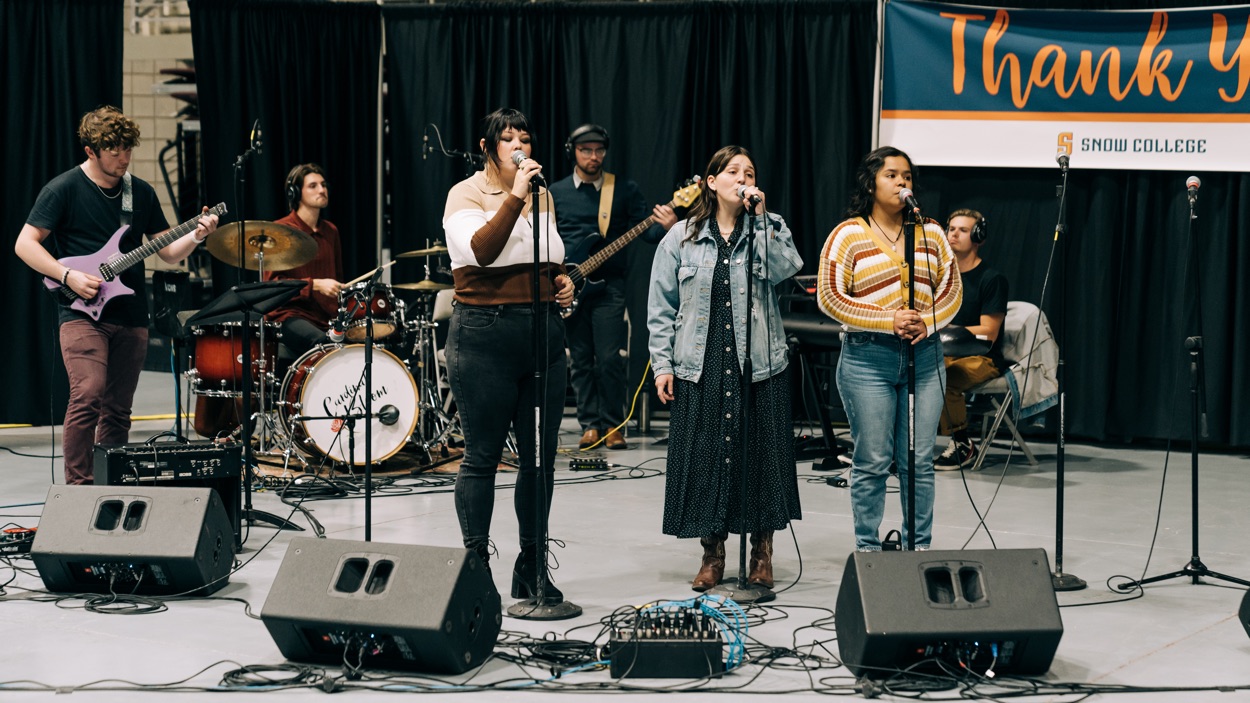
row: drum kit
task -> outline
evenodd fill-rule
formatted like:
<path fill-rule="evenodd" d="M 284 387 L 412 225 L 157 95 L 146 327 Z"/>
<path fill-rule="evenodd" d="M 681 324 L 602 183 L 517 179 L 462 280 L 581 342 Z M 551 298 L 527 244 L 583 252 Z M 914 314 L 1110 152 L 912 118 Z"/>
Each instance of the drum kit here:
<path fill-rule="evenodd" d="M 195 431 L 209 437 L 235 431 L 242 416 L 242 386 L 250 377 L 256 454 L 278 457 L 285 472 L 294 458 L 306 470 L 329 463 L 349 469 L 388 460 L 405 450 L 416 453 L 414 471 L 434 466 L 459 454 L 452 449 L 461 434 L 443 376 L 436 331 L 450 316 L 452 285 L 430 279 L 430 259 L 448 254 L 445 246 L 436 246 L 400 254 L 398 258 L 426 257 L 426 277 L 417 283 L 389 285 L 377 279 L 390 262 L 343 286 L 332 330 L 342 330 L 342 342 L 325 341 L 297 357 L 283 346 L 278 325 L 257 315 L 244 327 L 243 321 L 193 317 L 188 322 L 191 342 L 189 370 L 185 374 L 196 401 Z M 261 273 L 290 270 L 308 262 L 318 253 L 315 241 L 301 231 L 272 222 L 247 221 L 236 227 L 224 227 L 209 241 L 208 252 L 225 263 Z M 356 448 L 356 437 L 369 432 L 371 457 Z M 400 291 L 417 296 L 411 306 L 398 295 Z M 361 416 L 366 404 L 372 407 L 372 417 Z M 270 310 L 291 296 L 279 296 Z M 373 354 L 365 354 L 370 338 Z M 277 283 L 252 285 L 261 289 Z"/>

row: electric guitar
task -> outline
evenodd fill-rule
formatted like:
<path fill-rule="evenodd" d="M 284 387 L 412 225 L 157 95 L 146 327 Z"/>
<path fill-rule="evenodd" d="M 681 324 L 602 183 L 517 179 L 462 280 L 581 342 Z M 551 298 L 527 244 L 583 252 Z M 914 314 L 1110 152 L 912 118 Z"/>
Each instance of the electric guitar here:
<path fill-rule="evenodd" d="M 569 307 L 561 309 L 562 317 L 568 318 L 576 311 L 580 299 L 592 299 L 601 293 L 606 284 L 603 280 L 593 280 L 588 277 L 609 259 L 630 243 L 654 224 L 655 219 L 653 215 L 640 222 L 628 231 L 579 264 L 569 270 L 568 275 L 575 285 L 575 298 Z M 696 199 L 702 187 L 700 176 L 696 175 L 685 183 L 683 187 L 673 193 L 673 199 L 667 203 L 668 207 L 689 207 Z"/>
<path fill-rule="evenodd" d="M 214 214 L 220 217 L 228 212 L 224 202 L 175 227 L 159 237 L 131 251 L 120 253 L 120 242 L 131 226 L 127 225 L 120 227 L 103 247 L 93 254 L 60 259 L 59 263 L 70 269 L 94 274 L 103 279 L 96 296 L 90 299 L 83 299 L 67 285 L 63 285 L 57 280 L 45 276 L 44 285 L 72 308 L 98 321 L 107 303 L 116 297 L 133 294 L 134 290 L 119 281 L 120 274 L 196 228 L 201 218 Z"/>

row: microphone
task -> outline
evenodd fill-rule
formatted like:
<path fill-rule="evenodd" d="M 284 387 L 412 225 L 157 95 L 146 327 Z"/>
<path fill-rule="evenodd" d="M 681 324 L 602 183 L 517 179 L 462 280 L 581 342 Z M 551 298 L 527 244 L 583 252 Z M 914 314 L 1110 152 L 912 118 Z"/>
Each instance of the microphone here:
<path fill-rule="evenodd" d="M 899 193 L 900 198 L 905 202 L 905 204 L 913 210 L 915 214 L 919 217 L 921 213 L 921 209 L 911 189 L 903 188 Z"/>
<path fill-rule="evenodd" d="M 515 165 L 519 168 L 524 161 L 530 158 L 524 151 L 518 148 L 511 154 L 511 159 Z M 542 183 L 544 182 L 541 175 L 536 173 L 531 177 L 531 181 Z"/>
<path fill-rule="evenodd" d="M 1197 198 L 1197 192 L 1201 185 L 1200 179 L 1196 176 L 1190 176 L 1186 181 L 1186 186 L 1189 200 L 1191 204 L 1195 203 Z"/>
<path fill-rule="evenodd" d="M 397 407 L 388 403 L 382 407 L 377 413 L 379 420 L 383 425 L 388 426 L 394 425 L 398 421 L 400 413 Z"/>
<path fill-rule="evenodd" d="M 753 208 L 761 202 L 761 199 L 758 193 L 754 193 L 748 194 L 749 186 L 743 185 L 739 185 L 736 192 L 739 199 L 744 200 L 748 200 Z"/>
<path fill-rule="evenodd" d="M 428 133 L 423 134 L 422 157 L 423 160 L 427 160 L 427 156 L 430 150 L 428 142 Z"/>
<path fill-rule="evenodd" d="M 262 142 L 263 134 L 260 128 L 260 120 L 258 117 L 251 128 L 249 145 L 258 153 L 261 153 Z"/>
<path fill-rule="evenodd" d="M 1060 149 L 1056 156 L 1056 160 L 1062 171 L 1066 172 L 1069 168 L 1069 163 L 1070 157 Z"/>
<path fill-rule="evenodd" d="M 345 331 L 342 319 L 342 310 L 339 315 L 332 320 L 331 326 L 327 331 L 326 335 L 329 341 L 336 344 L 342 343 L 345 338 Z"/>

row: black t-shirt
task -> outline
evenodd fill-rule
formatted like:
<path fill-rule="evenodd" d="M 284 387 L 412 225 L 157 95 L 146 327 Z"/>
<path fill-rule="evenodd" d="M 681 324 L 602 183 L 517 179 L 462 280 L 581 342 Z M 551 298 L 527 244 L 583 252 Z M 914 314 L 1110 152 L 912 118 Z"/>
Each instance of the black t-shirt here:
<path fill-rule="evenodd" d="M 951 324 L 968 327 L 981 324 L 981 315 L 1006 314 L 1008 299 L 1008 282 L 1005 276 L 982 261 L 979 265 L 969 271 L 961 272 L 963 295 L 961 306 Z M 1003 336 L 1001 328 L 1000 333 L 987 354 L 999 369 L 1004 369 L 1006 365 L 1002 355 L 1002 342 Z"/>
<path fill-rule="evenodd" d="M 81 256 L 94 254 L 104 246 L 121 225 L 122 184 L 112 189 L 101 189 L 77 166 L 53 179 L 42 189 L 27 219 L 28 224 L 51 231 L 51 236 L 43 242 L 54 257 Z M 132 175 L 133 213 L 130 228 L 121 240 L 120 252 L 128 252 L 142 245 L 144 234 L 152 235 L 170 228 L 154 191 L 148 183 Z M 121 273 L 119 280 L 135 291 L 134 295 L 119 296 L 107 302 L 99 321 L 120 325 L 146 327 L 148 322 L 144 266 L 136 265 Z M 60 311 L 60 322 L 91 317 L 63 305 Z M 99 271 L 89 271 L 96 276 Z"/>

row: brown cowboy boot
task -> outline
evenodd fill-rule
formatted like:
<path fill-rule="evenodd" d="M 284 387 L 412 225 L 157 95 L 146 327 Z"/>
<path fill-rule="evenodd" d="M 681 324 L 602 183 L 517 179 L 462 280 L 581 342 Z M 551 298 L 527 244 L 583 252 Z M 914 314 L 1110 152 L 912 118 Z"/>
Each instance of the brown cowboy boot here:
<path fill-rule="evenodd" d="M 699 538 L 703 549 L 702 566 L 692 583 L 692 589 L 698 592 L 703 592 L 719 584 L 723 577 L 725 565 L 725 540 L 717 536 Z"/>
<path fill-rule="evenodd" d="M 752 584 L 773 588 L 774 582 L 772 565 L 773 545 L 773 538 L 774 534 L 772 530 L 766 530 L 751 534 L 750 539 L 752 546 L 748 581 Z"/>

